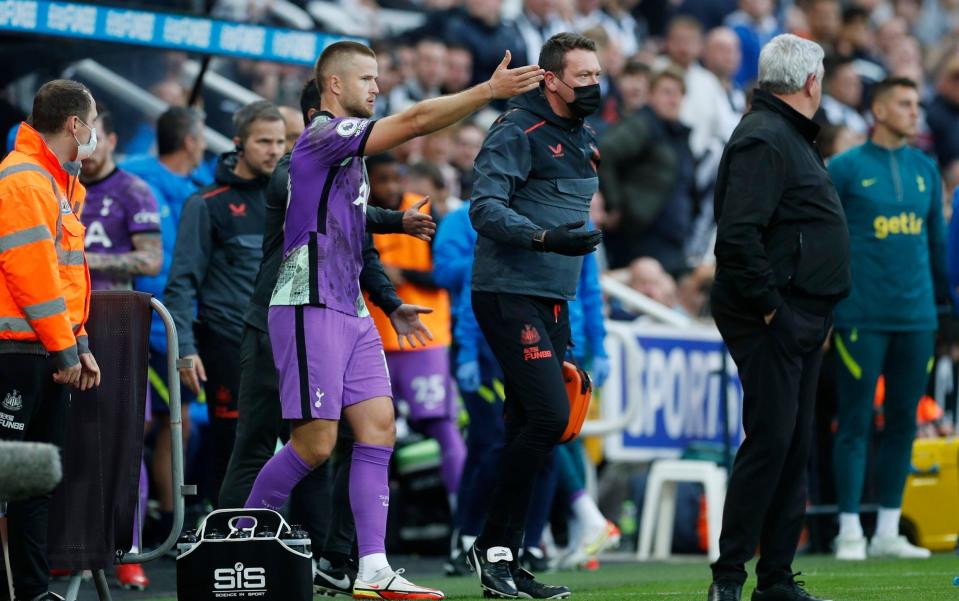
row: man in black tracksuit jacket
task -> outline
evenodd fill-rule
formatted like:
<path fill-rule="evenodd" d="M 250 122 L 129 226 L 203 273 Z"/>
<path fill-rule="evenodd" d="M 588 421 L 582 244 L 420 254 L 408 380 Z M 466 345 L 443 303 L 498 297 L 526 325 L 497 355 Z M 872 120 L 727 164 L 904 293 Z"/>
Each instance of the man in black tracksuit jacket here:
<path fill-rule="evenodd" d="M 848 232 L 841 204 L 814 141 L 819 128 L 811 119 L 821 98 L 822 50 L 815 43 L 785 34 L 774 39 L 761 51 L 759 88 L 755 93 L 751 112 L 744 117 L 727 145 L 720 164 L 715 197 L 717 274 L 712 293 L 712 314 L 738 369 L 743 388 L 743 425 L 746 436 L 736 458 L 725 499 L 719 558 L 712 566 L 713 578 L 709 601 L 739 601 L 746 574 L 744 567 L 759 547 L 761 556 L 757 565 L 758 585 L 752 601 L 815 601 L 795 580 L 791 566 L 803 524 L 806 498 L 806 464 L 811 442 L 816 388 L 822 357 L 822 345 L 831 327 L 833 306 L 849 292 L 850 278 Z M 791 82 L 804 81 L 802 87 L 772 79 L 783 74 L 784 66 L 802 71 L 792 74 Z M 806 65 L 797 65 L 796 55 L 806 59 Z"/>
<path fill-rule="evenodd" d="M 214 183 L 198 191 L 184 204 L 164 296 L 164 301 L 176 324 L 179 337 L 179 357 L 193 360 L 193 368 L 180 368 L 180 375 L 186 386 L 196 393 L 203 387 L 210 421 L 210 448 L 204 474 L 200 481 L 202 493 L 215 503 L 233 445 L 236 425 L 239 372 L 239 346 L 242 335 L 243 314 L 251 294 L 260 258 L 265 205 L 264 197 L 269 178 L 284 150 L 285 126 L 281 114 L 270 102 L 258 101 L 241 108 L 235 116 L 237 151 L 223 154 L 217 164 Z"/>
<path fill-rule="evenodd" d="M 239 415 L 235 442 L 220 492 L 219 503 L 220 507 L 242 507 L 260 470 L 274 454 L 277 439 L 288 436 L 288 425 L 281 417 L 278 381 L 267 324 L 268 309 L 283 257 L 283 230 L 287 208 L 290 153 L 279 160 L 266 190 L 261 259 L 258 263 L 253 291 L 242 318 L 243 332 L 240 346 Z M 324 559 L 332 559 L 334 581 L 345 574 L 345 558 L 350 555 L 354 536 L 353 518 L 348 497 L 349 457 L 352 447 L 352 434 L 347 423 L 342 421 L 334 460 L 313 471 L 294 489 L 290 502 L 295 519 L 304 524 L 311 537 L 318 558 L 322 549 Z M 371 233 L 404 233 L 429 240 L 435 231 L 435 224 L 430 216 L 412 210 L 404 212 L 367 206 L 366 218 L 368 233 L 363 252 L 364 266 L 360 276 L 361 289 L 369 293 L 371 301 L 391 316 L 407 312 L 410 305 L 404 306 L 381 263 Z M 319 111 L 320 98 L 315 83 L 311 80 L 304 86 L 301 103 L 305 125 Z M 315 580 L 319 586 L 329 587 L 322 574 Z M 331 486 L 334 464 L 346 468 L 335 470 L 336 484 Z M 336 529 L 326 536 L 328 526 Z M 331 501 L 331 488 L 337 498 Z"/>
<path fill-rule="evenodd" d="M 514 560 L 521 547 L 533 482 L 567 426 L 570 406 L 560 369 L 571 338 L 567 302 L 575 297 L 584 255 L 594 250 L 602 235 L 586 228 L 590 202 L 599 185 L 595 166 L 598 155 L 594 134 L 582 120 L 599 106 L 599 65 L 592 40 L 566 32 L 548 40 L 540 53 L 539 64 L 546 73 L 542 88 L 512 99 L 506 112 L 491 129 L 476 160 L 470 219 L 478 234 L 472 276 L 472 304 L 477 321 L 505 375 L 505 414 L 506 436 L 500 478 L 493 491 L 486 523 L 468 557 L 485 590 L 502 597 L 561 598 L 570 594 L 567 588 L 540 584 Z"/>

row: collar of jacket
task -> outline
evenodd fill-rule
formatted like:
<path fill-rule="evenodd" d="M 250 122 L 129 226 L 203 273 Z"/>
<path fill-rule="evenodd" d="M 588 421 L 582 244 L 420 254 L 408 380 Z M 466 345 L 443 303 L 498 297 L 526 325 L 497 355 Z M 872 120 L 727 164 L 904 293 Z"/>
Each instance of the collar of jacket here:
<path fill-rule="evenodd" d="M 62 191 L 68 190 L 70 175 L 53 152 L 48 146 L 40 133 L 23 121 L 20 126 L 15 143 L 15 150 L 31 157 L 47 170 L 56 180 Z"/>
<path fill-rule="evenodd" d="M 583 127 L 585 120 L 578 118 L 567 118 L 559 116 L 555 113 L 545 97 L 542 87 L 541 87 L 511 99 L 507 108 L 519 108 L 528 111 L 565 130 L 571 132 Z"/>
<path fill-rule="evenodd" d="M 216 183 L 219 184 L 241 189 L 247 188 L 252 189 L 265 187 L 269 181 L 269 177 L 260 175 L 251 179 L 244 179 L 239 177 L 234 171 L 238 161 L 238 155 L 236 151 L 231 151 L 221 154 L 216 166 L 215 177 Z"/>
<path fill-rule="evenodd" d="M 757 88 L 754 92 L 752 104 L 753 110 L 766 110 L 772 112 L 778 113 L 794 126 L 797 131 L 811 143 L 814 142 L 820 130 L 820 126 L 797 111 L 776 96 L 763 90 Z"/>

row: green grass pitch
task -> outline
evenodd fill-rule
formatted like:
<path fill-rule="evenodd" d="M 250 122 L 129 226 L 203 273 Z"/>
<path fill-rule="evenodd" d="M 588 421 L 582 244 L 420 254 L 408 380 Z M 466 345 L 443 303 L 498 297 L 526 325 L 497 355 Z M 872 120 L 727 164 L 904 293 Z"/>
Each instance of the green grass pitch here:
<path fill-rule="evenodd" d="M 928 560 L 871 560 L 864 562 L 839 562 L 828 556 L 798 557 L 793 568 L 803 573 L 799 580 L 805 580 L 809 592 L 836 601 L 959 601 L 959 587 L 952 585 L 953 578 L 959 575 L 959 556 L 941 553 Z M 666 563 L 606 563 L 598 572 L 571 572 L 546 574 L 541 577 L 544 582 L 568 585 L 573 591 L 572 599 L 586 601 L 668 600 L 705 601 L 710 572 L 705 561 L 678 561 Z M 466 600 L 481 599 L 476 578 L 424 578 L 409 574 L 416 583 L 443 589 L 449 599 Z M 744 590 L 743 600 L 748 601 L 756 581 L 751 577 Z M 755 563 L 748 566 L 751 573 Z M 176 601 L 171 598 L 162 601 Z"/>

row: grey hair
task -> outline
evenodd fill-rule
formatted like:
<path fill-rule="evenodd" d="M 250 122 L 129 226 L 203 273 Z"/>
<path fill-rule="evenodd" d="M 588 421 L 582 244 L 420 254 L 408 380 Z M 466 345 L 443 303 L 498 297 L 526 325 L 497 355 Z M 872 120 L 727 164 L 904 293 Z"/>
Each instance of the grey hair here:
<path fill-rule="evenodd" d="M 759 59 L 759 88 L 772 94 L 791 94 L 802 90 L 809 77 L 814 74 L 821 83 L 824 73 L 823 61 L 824 51 L 819 44 L 791 34 L 781 34 L 772 39 L 762 48 Z"/>

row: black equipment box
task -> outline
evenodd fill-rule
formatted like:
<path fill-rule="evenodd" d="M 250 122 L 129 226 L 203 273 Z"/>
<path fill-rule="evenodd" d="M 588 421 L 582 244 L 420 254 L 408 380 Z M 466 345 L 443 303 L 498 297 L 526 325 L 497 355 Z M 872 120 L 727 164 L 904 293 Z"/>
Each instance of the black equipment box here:
<path fill-rule="evenodd" d="M 208 515 L 198 532 L 189 531 L 182 536 L 178 545 L 177 568 L 177 596 L 179 601 L 255 600 L 260 601 L 312 601 L 313 583 L 311 543 L 308 534 L 297 526 L 289 526 L 278 513 L 265 509 L 229 509 L 214 511 Z"/>

